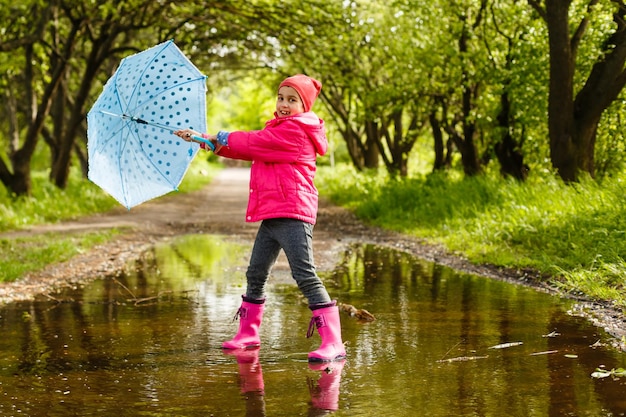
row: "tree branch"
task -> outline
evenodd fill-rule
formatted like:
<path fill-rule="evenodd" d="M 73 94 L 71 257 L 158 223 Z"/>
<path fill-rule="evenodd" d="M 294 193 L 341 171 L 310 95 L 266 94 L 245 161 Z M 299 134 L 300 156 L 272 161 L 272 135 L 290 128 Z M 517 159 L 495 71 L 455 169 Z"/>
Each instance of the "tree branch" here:
<path fill-rule="evenodd" d="M 545 9 L 542 5 L 540 0 L 528 0 L 528 4 L 537 12 L 544 21 L 547 21 L 547 14 Z"/>
<path fill-rule="evenodd" d="M 589 16 L 592 12 L 593 7 L 600 1 L 598 0 L 590 0 L 587 6 L 587 12 L 584 17 L 581 21 L 572 37 L 571 42 L 571 47 L 573 58 L 577 55 L 578 48 L 581 41 L 589 25 L 590 20 Z"/>

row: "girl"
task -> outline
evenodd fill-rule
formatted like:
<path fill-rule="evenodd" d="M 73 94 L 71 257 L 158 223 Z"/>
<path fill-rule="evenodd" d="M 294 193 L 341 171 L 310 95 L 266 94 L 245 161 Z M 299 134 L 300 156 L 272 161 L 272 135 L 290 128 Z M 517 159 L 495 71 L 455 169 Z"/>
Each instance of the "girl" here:
<path fill-rule="evenodd" d="M 265 287 L 270 271 L 282 249 L 287 257 L 293 277 L 308 302 L 312 315 L 307 338 L 313 335 L 313 325 L 317 328 L 322 341 L 318 349 L 308 354 L 309 362 L 326 362 L 345 358 L 346 354 L 342 340 L 339 311 L 316 272 L 313 259 L 312 236 L 318 208 L 318 193 L 313 181 L 316 170 L 316 156 L 326 154 L 328 145 L 323 121 L 311 109 L 321 90 L 321 83 L 313 78 L 300 74 L 285 79 L 279 85 L 274 118 L 266 122 L 265 128 L 258 131 L 220 131 L 215 135 L 202 134 L 189 129 L 183 129 L 173 133 L 188 141 L 194 141 L 193 136 L 200 136 L 213 144 L 217 155 L 228 158 L 252 161 L 246 222 L 261 221 L 254 244 L 248 269 L 246 273 L 247 289 L 237 315 L 240 321 L 238 331 L 234 338 L 223 343 L 223 349 L 250 349 L 260 347 L 259 328 L 262 320 L 265 298 Z M 205 150 L 208 144 L 200 143 Z"/>

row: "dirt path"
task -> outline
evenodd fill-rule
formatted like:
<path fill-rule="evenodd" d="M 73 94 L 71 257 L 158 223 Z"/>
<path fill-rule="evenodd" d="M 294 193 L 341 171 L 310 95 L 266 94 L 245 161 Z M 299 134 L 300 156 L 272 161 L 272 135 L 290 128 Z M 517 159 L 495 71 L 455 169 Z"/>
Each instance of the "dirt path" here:
<path fill-rule="evenodd" d="M 247 202 L 249 170 L 245 168 L 226 168 L 209 185 L 196 192 L 185 194 L 171 194 L 140 205 L 129 211 L 121 207 L 108 213 L 54 225 L 44 225 L 25 230 L 0 235 L 4 237 L 15 237 L 61 231 L 69 233 L 99 229 L 120 228 L 126 231 L 110 243 L 101 245 L 66 262 L 50 265 L 43 271 L 29 274 L 19 281 L 12 283 L 0 283 L 0 305 L 7 302 L 32 299 L 38 295 L 49 294 L 61 288 L 119 273 L 130 260 L 138 258 L 143 252 L 155 243 L 180 235 L 195 233 L 221 234 L 232 240 L 252 242 L 258 225 L 244 222 Z M 437 247 L 425 244 L 414 238 L 368 226 L 357 220 L 350 212 L 322 200 L 315 229 L 314 244 L 317 268 L 321 271 L 331 270 L 336 264 L 339 256 L 352 243 L 370 243 L 393 247 L 410 253 L 420 258 L 442 264 L 461 271 L 530 286 L 556 294 L 554 290 L 544 285 L 532 271 L 507 270 L 487 265 L 474 265 Z M 608 306 L 580 301 L 581 314 L 586 316 L 620 339 L 626 335 L 626 317 Z M 279 259 L 276 269 L 287 269 L 284 259 Z"/>

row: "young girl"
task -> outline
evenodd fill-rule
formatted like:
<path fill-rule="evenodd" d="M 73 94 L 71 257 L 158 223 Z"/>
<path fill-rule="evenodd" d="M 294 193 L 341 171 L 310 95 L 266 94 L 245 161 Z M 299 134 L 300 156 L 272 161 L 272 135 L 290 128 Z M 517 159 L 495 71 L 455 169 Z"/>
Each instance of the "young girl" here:
<path fill-rule="evenodd" d="M 193 136 L 200 136 L 214 144 L 216 154 L 228 158 L 252 161 L 246 222 L 261 221 L 254 244 L 247 273 L 247 290 L 237 314 L 240 320 L 238 331 L 234 338 L 223 343 L 223 349 L 250 349 L 260 347 L 259 328 L 262 320 L 265 298 L 265 287 L 270 271 L 282 249 L 287 257 L 293 277 L 307 300 L 313 316 L 306 337 L 312 336 L 315 325 L 322 340 L 321 347 L 307 355 L 310 362 L 325 362 L 345 358 L 346 354 L 342 340 L 339 311 L 316 272 L 313 259 L 312 236 L 318 208 L 318 193 L 313 181 L 316 170 L 316 156 L 326 154 L 328 145 L 323 121 L 311 109 L 321 89 L 321 83 L 313 78 L 300 74 L 285 79 L 279 86 L 274 118 L 266 122 L 265 128 L 258 131 L 220 131 L 215 135 L 202 134 L 189 129 L 180 130 L 173 133 L 188 141 L 194 140 Z M 204 143 L 200 143 L 205 150 L 209 146 Z"/>

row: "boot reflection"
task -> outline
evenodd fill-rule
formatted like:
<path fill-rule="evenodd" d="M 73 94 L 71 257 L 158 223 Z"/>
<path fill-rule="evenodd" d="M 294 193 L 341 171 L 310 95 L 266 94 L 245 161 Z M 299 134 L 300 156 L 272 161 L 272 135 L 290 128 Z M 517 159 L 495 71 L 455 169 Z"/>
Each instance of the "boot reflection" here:
<path fill-rule="evenodd" d="M 308 379 L 309 389 L 311 396 L 311 406 L 309 410 L 309 416 L 313 417 L 326 415 L 338 410 L 339 404 L 340 385 L 342 370 L 347 360 L 343 360 L 323 363 L 309 363 L 309 369 L 316 371 L 320 371 L 320 377 L 316 382 L 310 378 Z"/>
<path fill-rule="evenodd" d="M 259 362 L 259 348 L 253 349 L 237 349 L 224 351 L 224 354 L 235 357 L 237 361 L 239 369 L 239 375 L 240 389 L 246 400 L 246 417 L 265 417 L 264 383 L 261 366 Z"/>

